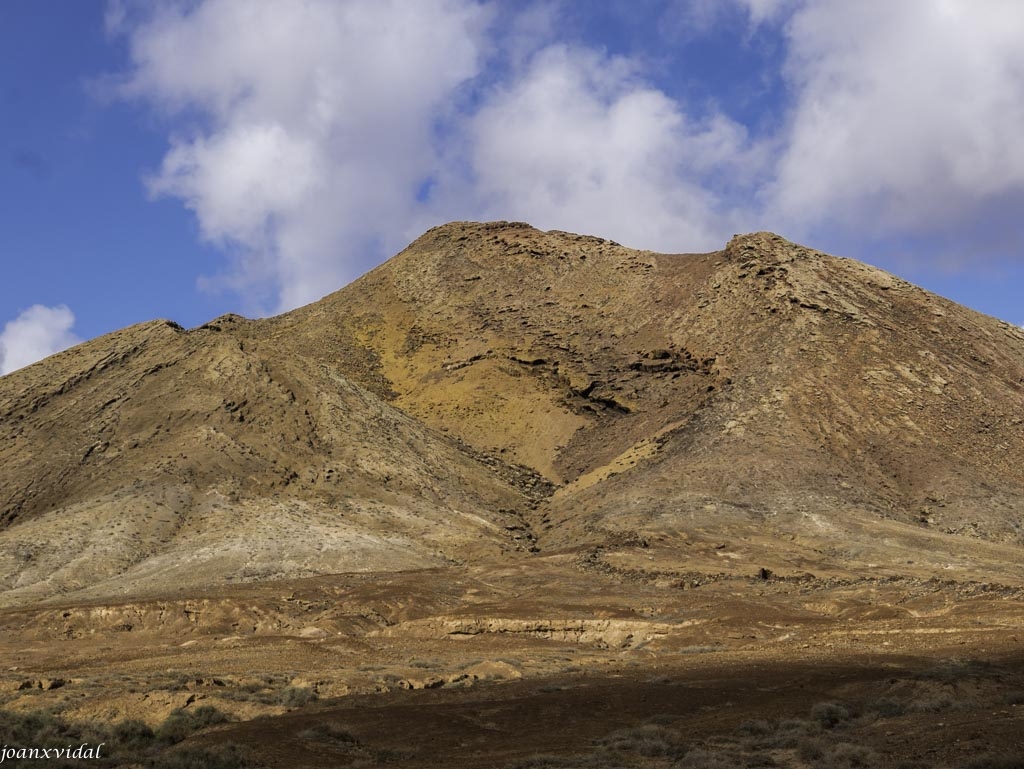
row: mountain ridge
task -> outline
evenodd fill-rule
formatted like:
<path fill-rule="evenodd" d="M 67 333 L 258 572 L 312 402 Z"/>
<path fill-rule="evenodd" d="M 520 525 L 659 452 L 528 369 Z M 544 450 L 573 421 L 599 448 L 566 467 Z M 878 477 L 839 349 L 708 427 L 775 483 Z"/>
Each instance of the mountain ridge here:
<path fill-rule="evenodd" d="M 150 321 L 92 341 L 0 379 L 4 475 L 0 488 L 0 578 L 5 603 L 158 591 L 170 583 L 190 587 L 354 570 L 398 570 L 495 559 L 585 555 L 585 562 L 628 571 L 751 571 L 751 563 L 783 575 L 834 567 L 854 573 L 1010 573 L 1006 554 L 1023 542 L 1018 510 L 1024 506 L 1024 332 L 929 293 L 879 269 L 809 249 L 767 232 L 736 236 L 721 251 L 683 256 L 631 250 L 603 238 L 537 230 L 523 223 L 455 223 L 431 229 L 396 257 L 321 301 L 274 318 L 250 321 L 228 314 L 188 331 L 169 321 Z M 744 544 L 714 550 L 726 537 Z"/>

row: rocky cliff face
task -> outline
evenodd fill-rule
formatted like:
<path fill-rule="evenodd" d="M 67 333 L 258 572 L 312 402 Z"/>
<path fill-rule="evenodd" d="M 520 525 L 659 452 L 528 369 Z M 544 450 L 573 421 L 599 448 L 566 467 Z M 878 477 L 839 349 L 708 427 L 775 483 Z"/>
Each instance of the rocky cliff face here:
<path fill-rule="evenodd" d="M 829 569 L 841 574 L 998 576 L 1019 560 L 1024 477 L 1024 332 L 935 296 L 870 266 L 803 248 L 767 232 L 735 237 L 720 253 L 671 255 L 631 250 L 606 240 L 506 223 L 455 223 L 431 230 L 394 258 L 336 294 L 280 317 L 255 322 L 229 315 L 189 332 L 160 320 L 86 343 L 0 380 L 0 539 L 0 580 L 8 603 L 72 592 L 95 596 L 352 570 L 394 570 L 496 559 L 568 558 L 586 571 L 719 574 L 756 567 L 793 575 Z"/>

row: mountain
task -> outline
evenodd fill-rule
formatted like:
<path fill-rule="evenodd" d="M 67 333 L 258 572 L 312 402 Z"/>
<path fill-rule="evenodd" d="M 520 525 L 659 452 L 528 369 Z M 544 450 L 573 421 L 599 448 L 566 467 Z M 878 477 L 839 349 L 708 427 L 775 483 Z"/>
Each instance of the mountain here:
<path fill-rule="evenodd" d="M 865 264 L 820 253 L 765 232 L 738 236 L 714 254 L 655 254 L 592 237 L 502 223 L 452 223 L 429 231 L 393 259 L 323 300 L 272 319 L 223 316 L 193 330 L 157 320 L 110 333 L 0 379 L 0 724 L 11 747 L 104 743 L 115 766 L 407 767 L 414 768 L 723 766 L 1004 767 L 1019 755 L 1024 534 L 1024 331 L 961 307 Z"/>
<path fill-rule="evenodd" d="M 0 602 L 8 604 L 162 594 L 168 590 L 361 571 L 388 572 L 466 564 L 568 559 L 586 570 L 643 574 L 910 575 L 1012 581 L 1024 539 L 1024 331 L 940 298 L 876 268 L 802 247 L 767 232 L 736 236 L 721 252 L 667 255 L 633 250 L 603 239 L 500 222 L 450 224 L 432 229 L 397 256 L 343 289 L 307 307 L 262 321 L 227 315 L 192 330 L 157 320 L 101 337 L 0 379 Z"/>

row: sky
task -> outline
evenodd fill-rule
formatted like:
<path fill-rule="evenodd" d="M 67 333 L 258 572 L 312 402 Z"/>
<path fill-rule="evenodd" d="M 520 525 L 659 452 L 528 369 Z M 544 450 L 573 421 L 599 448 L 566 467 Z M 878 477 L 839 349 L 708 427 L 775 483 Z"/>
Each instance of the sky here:
<path fill-rule="evenodd" d="M 1024 2 L 1006 0 L 609 0 L 602 2 L 493 0 L 3 0 L 0 20 L 0 375 L 84 340 L 156 317 L 193 327 L 226 312 L 262 317 L 301 306 L 341 287 L 402 249 L 431 226 L 454 220 L 508 220 L 610 238 L 628 246 L 666 252 L 716 251 L 734 234 L 767 229 L 815 248 L 873 264 L 986 314 L 1024 325 L 1024 73 Z"/>

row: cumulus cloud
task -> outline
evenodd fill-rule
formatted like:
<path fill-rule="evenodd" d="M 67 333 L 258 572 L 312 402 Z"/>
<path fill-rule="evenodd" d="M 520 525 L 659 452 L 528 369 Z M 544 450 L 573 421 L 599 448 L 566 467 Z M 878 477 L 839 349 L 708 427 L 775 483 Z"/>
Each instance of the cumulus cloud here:
<path fill-rule="evenodd" d="M 867 224 L 886 232 L 922 233 L 983 218 L 982 210 L 1024 199 L 1024 145 L 1018 139 L 1024 119 L 1024 52 L 1019 32 L 1024 26 L 1024 6 L 1013 0 L 906 0 L 902 2 L 827 0 L 786 3 L 769 0 L 741 0 L 749 5 L 753 21 L 788 13 L 784 26 L 789 52 L 785 73 L 795 99 L 773 183 L 764 190 L 762 199 L 779 219 L 805 229 L 826 224 L 855 228 Z"/>
<path fill-rule="evenodd" d="M 35 304 L 7 323 L 0 335 L 0 375 L 7 374 L 81 342 L 71 331 L 75 322 L 74 315 L 66 305 L 51 307 Z"/>
<path fill-rule="evenodd" d="M 517 218 L 541 227 L 600 233 L 638 247 L 670 250 L 683 244 L 695 248 L 719 246 L 724 233 L 734 225 L 723 191 L 716 188 L 715 179 L 750 179 L 752 174 L 730 175 L 744 166 L 758 165 L 757 152 L 750 147 L 743 127 L 718 114 L 696 122 L 687 115 L 680 104 L 642 81 L 630 60 L 611 57 L 589 49 L 553 45 L 537 53 L 522 76 L 492 92 L 467 123 L 465 146 L 468 150 L 469 177 L 440 190 L 473 199 L 483 218 Z"/>
<path fill-rule="evenodd" d="M 119 91 L 126 97 L 143 99 L 192 129 L 173 136 L 159 169 L 148 179 L 151 192 L 180 199 L 195 212 L 203 237 L 224 247 L 236 263 L 225 281 L 240 293 L 270 285 L 278 291 L 272 309 L 282 310 L 313 300 L 388 256 L 428 226 L 447 219 L 520 218 L 541 226 L 601 233 L 644 248 L 711 247 L 734 229 L 727 190 L 711 178 L 754 158 L 743 127 L 718 114 L 692 119 L 681 105 L 644 81 L 633 62 L 580 46 L 549 45 L 557 8 L 526 4 L 517 13 L 468 0 L 378 1 L 207 0 L 170 6 L 134 22 L 121 5 L 113 6 L 111 26 L 128 36 L 133 67 Z"/>
<path fill-rule="evenodd" d="M 222 246 L 234 266 L 219 282 L 248 297 L 268 288 L 274 299 L 249 309 L 284 310 L 312 300 L 366 271 L 432 224 L 451 219 L 523 219 L 542 227 L 600 233 L 630 245 L 663 250 L 714 248 L 734 232 L 766 228 L 808 238 L 822 230 L 854 232 L 867 225 L 874 236 L 908 237 L 948 230 L 950 243 L 990 247 L 952 229 L 966 222 L 986 222 L 986 243 L 1015 243 L 1017 218 L 997 214 L 1024 202 L 1024 144 L 1016 139 L 1024 119 L 1024 51 L 1015 32 L 1024 27 L 1024 7 L 1012 0 L 907 0 L 901 2 L 826 0 L 734 0 L 731 14 L 704 0 L 667 0 L 648 3 L 686 19 L 696 34 L 709 25 L 737 22 L 737 6 L 751 26 L 784 42 L 787 95 L 777 118 L 758 125 L 758 139 L 715 103 L 689 104 L 655 84 L 656 69 L 564 37 L 557 3 L 505 4 L 462 0 L 185 0 L 157 5 L 114 3 L 108 21 L 129 43 L 132 64 L 119 93 L 150 102 L 175 125 L 167 152 L 148 180 L 152 194 L 175 197 L 195 212 L 203 238 Z"/>
<path fill-rule="evenodd" d="M 154 194 L 176 196 L 195 212 L 205 238 L 231 248 L 238 259 L 235 288 L 251 279 L 272 281 L 279 289 L 278 310 L 310 301 L 368 268 L 367 255 L 398 247 L 403 233 L 395 227 L 408 220 L 421 187 L 434 171 L 437 159 L 436 131 L 457 95 L 459 86 L 479 72 L 488 12 L 469 0 L 424 0 L 412 3 L 389 0 L 338 2 L 331 0 L 208 0 L 198 3 L 169 6 L 128 30 L 134 68 L 120 92 L 148 100 L 168 114 L 195 118 L 192 131 L 174 137 L 160 168 L 149 181 Z"/>

